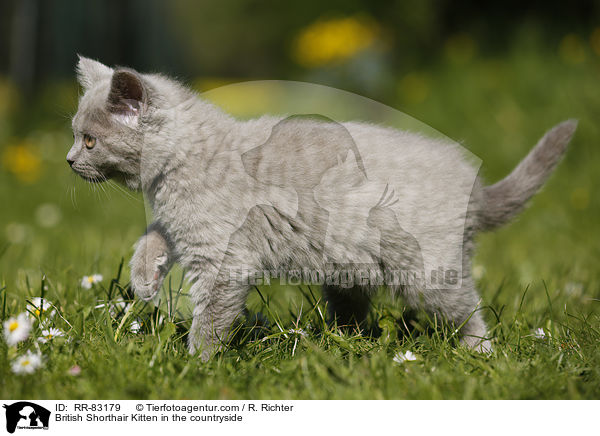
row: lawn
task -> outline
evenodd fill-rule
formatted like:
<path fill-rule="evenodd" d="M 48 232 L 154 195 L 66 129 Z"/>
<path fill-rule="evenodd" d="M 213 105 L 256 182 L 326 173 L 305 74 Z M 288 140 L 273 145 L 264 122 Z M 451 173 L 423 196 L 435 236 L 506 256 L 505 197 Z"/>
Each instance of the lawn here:
<path fill-rule="evenodd" d="M 12 348 L 0 339 L 0 398 L 128 399 L 143 398 L 201 399 L 279 398 L 292 399 L 555 399 L 600 398 L 600 227 L 600 200 L 595 193 L 600 187 L 600 141 L 598 79 L 600 75 L 600 58 L 591 54 L 576 62 L 545 51 L 515 49 L 505 56 L 443 61 L 397 79 L 385 103 L 409 114 L 459 142 L 483 161 L 482 174 L 490 183 L 506 175 L 549 128 L 564 119 L 577 118 L 580 124 L 567 156 L 547 185 L 518 220 L 493 234 L 480 234 L 474 269 L 495 352 L 484 356 L 461 347 L 451 327 L 422 313 L 406 313 L 400 301 L 388 301 L 384 293 L 374 301 L 367 333 L 344 332 L 328 324 L 318 288 L 264 287 L 252 293 L 248 306 L 251 320 L 240 329 L 228 349 L 206 363 L 186 353 L 185 286 L 179 270 L 166 280 L 159 309 L 130 298 L 127 263 L 135 241 L 146 227 L 143 197 L 113 184 L 90 186 L 72 174 L 64 160 L 71 143 L 69 116 L 76 108 L 78 90 L 73 82 L 48 86 L 32 108 L 20 105 L 6 82 L 0 83 L 0 135 L 2 166 L 0 174 L 0 311 L 3 321 L 27 310 L 28 301 L 42 296 L 54 305 L 34 321 L 29 339 Z M 33 377 L 12 374 L 12 362 L 27 350 L 39 350 L 44 362 Z M 40 344 L 41 326 L 51 325 L 65 334 Z M 81 278 L 100 273 L 103 279 L 87 289 Z M 410 350 L 417 359 L 402 362 L 399 357 Z"/>

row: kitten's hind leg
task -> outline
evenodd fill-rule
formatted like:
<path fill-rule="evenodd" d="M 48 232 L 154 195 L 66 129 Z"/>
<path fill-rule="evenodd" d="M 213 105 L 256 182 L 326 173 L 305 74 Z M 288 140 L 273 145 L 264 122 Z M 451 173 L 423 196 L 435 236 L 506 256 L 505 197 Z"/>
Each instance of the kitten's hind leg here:
<path fill-rule="evenodd" d="M 470 348 L 482 353 L 488 353 L 492 351 L 492 345 L 490 340 L 486 338 L 487 334 L 487 327 L 485 321 L 484 321 L 480 311 L 474 309 L 468 320 L 462 328 L 460 332 L 461 336 L 461 342 Z"/>
<path fill-rule="evenodd" d="M 364 289 L 359 287 L 345 288 L 323 284 L 322 289 L 323 296 L 327 304 L 327 309 L 331 320 L 336 320 L 339 327 L 349 328 L 356 327 L 363 327 L 370 307 L 370 300 Z"/>
<path fill-rule="evenodd" d="M 446 316 L 457 326 L 462 326 L 459 333 L 461 337 L 461 343 L 474 350 L 483 353 L 490 353 L 492 349 L 491 341 L 487 338 L 488 334 L 486 324 L 479 306 L 480 302 L 480 297 L 470 277 L 464 277 L 461 289 L 447 290 L 445 295 L 448 307 L 453 309 Z"/>
<path fill-rule="evenodd" d="M 135 245 L 135 250 L 130 262 L 131 276 L 131 284 L 134 291 L 141 299 L 146 301 L 152 299 L 158 292 L 166 275 L 170 269 L 171 263 L 169 253 L 169 245 L 165 237 L 155 228 L 151 226 L 145 235 L 140 238 Z"/>
<path fill-rule="evenodd" d="M 405 300 L 413 308 L 422 308 L 427 311 L 441 316 L 458 328 L 462 325 L 460 330 L 461 342 L 470 348 L 480 352 L 490 352 L 492 348 L 491 343 L 487 338 L 487 327 L 481 312 L 478 307 L 479 297 L 470 277 L 465 277 L 460 288 L 452 289 L 428 289 L 416 292 L 414 291 L 405 293 Z"/>

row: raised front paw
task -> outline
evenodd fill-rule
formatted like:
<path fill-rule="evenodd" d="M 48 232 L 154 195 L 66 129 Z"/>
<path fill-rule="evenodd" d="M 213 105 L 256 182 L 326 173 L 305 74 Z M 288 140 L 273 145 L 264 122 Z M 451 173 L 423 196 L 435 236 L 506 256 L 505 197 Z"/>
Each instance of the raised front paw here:
<path fill-rule="evenodd" d="M 131 284 L 134 291 L 141 299 L 146 301 L 152 299 L 157 294 L 170 267 L 168 246 L 166 240 L 156 231 L 151 231 L 139 239 L 135 246 L 135 251 L 130 263 L 131 273 Z"/>

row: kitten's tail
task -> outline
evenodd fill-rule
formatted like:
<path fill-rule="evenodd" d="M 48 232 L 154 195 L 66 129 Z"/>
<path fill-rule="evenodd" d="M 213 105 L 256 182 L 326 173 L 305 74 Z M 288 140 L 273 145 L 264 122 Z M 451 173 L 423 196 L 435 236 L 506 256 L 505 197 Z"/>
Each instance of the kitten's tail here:
<path fill-rule="evenodd" d="M 508 176 L 495 184 L 484 188 L 484 201 L 479 220 L 480 230 L 491 230 L 509 221 L 525 208 L 527 201 L 539 190 L 550 175 L 561 159 L 577 127 L 577 120 L 568 120 L 559 124 L 546 133 L 533 149 Z"/>

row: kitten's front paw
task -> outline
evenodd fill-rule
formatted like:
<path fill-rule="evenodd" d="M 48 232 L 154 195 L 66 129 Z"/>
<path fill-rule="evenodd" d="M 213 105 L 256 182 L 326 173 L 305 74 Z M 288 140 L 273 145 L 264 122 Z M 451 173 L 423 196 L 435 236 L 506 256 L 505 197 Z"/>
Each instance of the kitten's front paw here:
<path fill-rule="evenodd" d="M 146 301 L 155 297 L 158 292 L 169 269 L 169 261 L 166 241 L 157 233 L 153 232 L 142 237 L 138 242 L 130 264 L 131 268 L 131 284 L 134 291 L 141 299 Z"/>
<path fill-rule="evenodd" d="M 132 268 L 131 277 L 131 284 L 135 294 L 143 300 L 146 301 L 150 300 L 155 297 L 159 290 L 168 270 L 167 265 L 167 257 L 166 253 L 159 256 L 153 260 L 137 268 Z"/>

